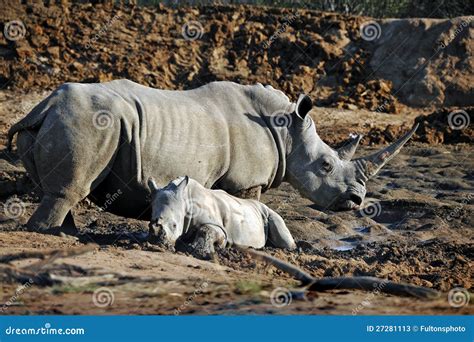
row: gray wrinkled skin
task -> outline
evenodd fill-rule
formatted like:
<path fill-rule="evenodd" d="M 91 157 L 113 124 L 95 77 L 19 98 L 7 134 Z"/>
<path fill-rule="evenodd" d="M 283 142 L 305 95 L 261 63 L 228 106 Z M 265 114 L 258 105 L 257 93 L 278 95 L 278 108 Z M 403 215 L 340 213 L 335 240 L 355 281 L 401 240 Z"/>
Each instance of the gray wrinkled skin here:
<path fill-rule="evenodd" d="M 187 177 L 180 177 L 170 182 L 166 187 L 160 189 L 152 178 L 149 182 L 149 186 L 152 193 L 152 216 L 150 224 L 149 240 L 155 243 L 167 245 L 174 245 L 177 239 L 184 236 L 190 236 L 194 238 L 191 247 L 193 251 L 205 258 L 213 253 L 215 244 L 223 247 L 227 244 L 235 244 L 248 247 L 261 248 L 268 244 L 275 247 L 292 249 L 296 247 L 295 243 L 282 218 L 275 212 L 263 204 L 255 200 L 237 198 L 221 190 L 213 190 L 207 189 L 194 180 Z"/>
<path fill-rule="evenodd" d="M 100 84 L 86 84 L 68 83 L 61 86 L 9 130 L 9 143 L 18 132 L 18 151 L 29 174 L 40 186 L 44 195 L 40 205 L 28 222 L 29 229 L 46 231 L 71 220 L 70 209 L 86 196 L 106 210 L 119 215 L 143 219 L 150 219 L 148 179 L 153 177 L 161 187 L 180 175 L 188 175 L 207 188 L 218 188 L 232 194 L 255 188 L 266 190 L 287 180 L 320 207 L 334 209 L 351 209 L 360 204 L 364 197 L 368 170 L 379 170 L 383 164 L 380 155 L 355 163 L 350 161 L 354 148 L 338 151 L 333 150 L 318 137 L 313 120 L 307 115 L 313 106 L 309 97 L 301 95 L 297 103 L 292 103 L 282 92 L 261 84 L 246 86 L 230 82 L 214 82 L 193 90 L 183 91 L 171 91 L 148 88 L 127 80 L 119 80 Z M 392 150 L 389 158 L 383 155 L 384 163 L 399 151 Z"/>

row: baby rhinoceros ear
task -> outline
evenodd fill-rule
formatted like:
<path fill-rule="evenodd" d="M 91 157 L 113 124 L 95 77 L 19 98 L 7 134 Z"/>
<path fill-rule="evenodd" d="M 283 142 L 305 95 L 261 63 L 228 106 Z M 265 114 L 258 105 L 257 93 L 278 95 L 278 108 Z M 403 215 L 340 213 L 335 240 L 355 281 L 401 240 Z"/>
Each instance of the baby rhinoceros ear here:
<path fill-rule="evenodd" d="M 159 190 L 159 188 L 156 183 L 156 182 L 153 177 L 150 177 L 148 180 L 148 186 L 151 193 L 153 193 Z"/>
<path fill-rule="evenodd" d="M 187 176 L 185 176 L 181 182 L 177 185 L 177 189 L 179 192 L 183 192 L 187 185 L 188 185 L 189 181 L 189 177 Z"/>

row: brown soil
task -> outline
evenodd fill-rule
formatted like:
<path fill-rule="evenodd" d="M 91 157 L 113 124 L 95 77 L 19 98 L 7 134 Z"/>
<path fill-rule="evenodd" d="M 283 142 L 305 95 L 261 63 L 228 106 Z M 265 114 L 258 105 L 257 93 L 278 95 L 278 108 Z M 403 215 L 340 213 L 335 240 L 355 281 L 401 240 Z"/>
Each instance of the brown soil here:
<path fill-rule="evenodd" d="M 368 26 L 376 29 L 377 40 L 368 40 L 361 29 L 371 23 L 373 19 L 305 10 L 296 10 L 242 6 L 206 6 L 197 8 L 141 7 L 129 7 L 83 4 L 72 4 L 43 6 L 41 2 L 33 2 L 23 6 L 12 0 L 10 5 L 6 4 L 0 13 L 0 24 L 21 19 L 26 27 L 25 37 L 13 42 L 0 37 L 0 80 L 3 86 L 15 90 L 51 89 L 67 81 L 97 82 L 120 78 L 127 78 L 152 87 L 172 89 L 192 88 L 214 80 L 231 80 L 243 83 L 269 83 L 295 98 L 301 92 L 309 93 L 319 105 L 348 109 L 366 109 L 382 112 L 396 113 L 407 109 L 402 104 L 421 107 L 473 105 L 473 63 L 472 16 L 448 20 L 436 19 L 384 19 Z M 189 26 L 187 36 L 196 40 L 185 39 L 182 31 Z"/>
<path fill-rule="evenodd" d="M 474 143 L 474 131 L 470 123 L 471 118 L 474 118 L 474 107 L 465 107 L 464 109 L 450 108 L 443 108 L 435 111 L 429 115 L 421 115 L 415 118 L 415 123 L 418 123 L 420 126 L 411 140 L 413 141 L 434 144 Z M 363 142 L 361 143 L 370 145 L 388 143 L 395 141 L 398 137 L 410 128 L 409 124 L 396 125 L 390 124 L 384 128 L 371 128 Z"/>
<path fill-rule="evenodd" d="M 420 123 L 420 127 L 417 132 L 416 140 L 422 142 L 433 144 L 446 143 L 450 144 L 459 143 L 474 143 L 474 131 L 470 122 L 471 118 L 474 118 L 474 107 L 466 107 L 463 109 L 453 109 L 448 110 L 444 108 L 435 112 L 428 116 L 421 116 L 416 118 L 416 122 Z"/>

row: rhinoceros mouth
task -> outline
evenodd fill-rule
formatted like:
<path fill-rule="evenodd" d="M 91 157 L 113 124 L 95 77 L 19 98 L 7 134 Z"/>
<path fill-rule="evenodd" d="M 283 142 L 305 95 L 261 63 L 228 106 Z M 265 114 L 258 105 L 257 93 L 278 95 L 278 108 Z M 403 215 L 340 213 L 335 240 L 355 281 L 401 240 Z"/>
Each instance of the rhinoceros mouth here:
<path fill-rule="evenodd" d="M 345 201 L 338 203 L 335 209 L 337 211 L 344 211 L 355 210 L 359 208 L 359 205 L 354 202 L 351 200 L 345 200 Z"/>
<path fill-rule="evenodd" d="M 358 210 L 363 201 L 363 196 L 360 195 L 361 192 L 356 189 L 352 189 L 346 194 L 345 194 L 343 198 L 336 202 L 334 206 L 334 210 L 339 211 Z"/>
<path fill-rule="evenodd" d="M 310 206 L 313 208 L 320 211 L 325 211 L 329 210 L 334 211 L 346 211 L 355 210 L 359 209 L 359 205 L 354 202 L 350 200 L 344 200 L 333 204 L 333 205 L 323 207 L 323 206 L 314 203 Z"/>

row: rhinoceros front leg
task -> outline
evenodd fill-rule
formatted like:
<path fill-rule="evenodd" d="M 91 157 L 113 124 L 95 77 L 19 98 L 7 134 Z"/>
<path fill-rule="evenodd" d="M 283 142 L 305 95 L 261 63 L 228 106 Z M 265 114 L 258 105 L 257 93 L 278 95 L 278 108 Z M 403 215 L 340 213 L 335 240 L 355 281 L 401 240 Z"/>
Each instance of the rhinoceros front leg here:
<path fill-rule="evenodd" d="M 296 245 L 294 240 L 290 232 L 281 216 L 269 208 L 268 223 L 268 242 L 273 246 L 278 248 L 295 249 Z"/>
<path fill-rule="evenodd" d="M 254 199 L 260 201 L 262 186 L 258 186 L 247 189 L 241 190 L 234 194 L 234 196 L 245 199 Z"/>
<path fill-rule="evenodd" d="M 206 224 L 199 227 L 196 232 L 194 240 L 190 245 L 190 251 L 196 258 L 207 260 L 211 259 L 215 252 L 215 245 L 218 245 L 220 247 L 225 247 L 226 237 L 223 229 L 213 225 L 208 225 Z"/>

